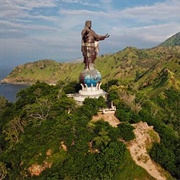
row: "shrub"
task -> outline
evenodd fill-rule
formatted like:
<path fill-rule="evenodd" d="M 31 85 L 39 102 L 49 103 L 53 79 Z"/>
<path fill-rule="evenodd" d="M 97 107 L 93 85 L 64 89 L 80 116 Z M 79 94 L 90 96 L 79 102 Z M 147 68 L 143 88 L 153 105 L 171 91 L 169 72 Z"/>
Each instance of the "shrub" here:
<path fill-rule="evenodd" d="M 121 139 L 122 137 L 125 141 L 129 141 L 135 138 L 134 131 L 133 133 L 134 127 L 128 123 L 121 123 L 118 125 L 118 129 Z"/>

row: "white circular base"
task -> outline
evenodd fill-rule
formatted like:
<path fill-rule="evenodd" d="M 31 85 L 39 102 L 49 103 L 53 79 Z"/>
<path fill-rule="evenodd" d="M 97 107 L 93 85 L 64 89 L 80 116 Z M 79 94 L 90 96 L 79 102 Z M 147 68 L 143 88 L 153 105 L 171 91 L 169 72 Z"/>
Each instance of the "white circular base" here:
<path fill-rule="evenodd" d="M 73 97 L 74 100 L 79 104 L 83 104 L 83 102 L 85 99 L 86 98 L 99 98 L 100 96 L 104 96 L 102 97 L 106 98 L 106 91 L 105 93 L 102 89 L 102 92 L 98 94 L 91 94 L 90 92 L 85 95 L 86 94 L 83 95 L 79 93 L 77 93 L 70 96 Z"/>
<path fill-rule="evenodd" d="M 96 87 L 90 88 L 92 87 L 89 87 L 85 90 L 80 90 L 79 93 L 80 95 L 89 96 L 94 96 L 99 95 L 103 93 L 103 90 L 102 89 L 98 90 L 97 91 Z"/>
<path fill-rule="evenodd" d="M 86 84 L 85 86 L 81 84 L 82 88 L 83 89 L 78 92 L 80 93 L 70 94 L 68 96 L 73 98 L 78 104 L 82 105 L 85 98 L 99 98 L 100 96 L 104 96 L 102 97 L 106 98 L 106 92 L 101 89 L 100 88 L 101 83 L 100 85 L 99 83 L 95 86 L 97 87 L 90 86 L 92 87 L 88 87 Z"/>

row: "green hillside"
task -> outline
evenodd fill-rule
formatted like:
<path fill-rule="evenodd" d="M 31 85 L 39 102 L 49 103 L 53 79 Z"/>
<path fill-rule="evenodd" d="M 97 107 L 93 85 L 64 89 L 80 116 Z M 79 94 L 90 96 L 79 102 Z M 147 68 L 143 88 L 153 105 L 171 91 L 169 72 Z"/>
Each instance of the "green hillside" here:
<path fill-rule="evenodd" d="M 42 81 L 46 82 L 50 84 L 54 84 L 58 82 L 56 81 L 63 80 L 74 80 L 78 79 L 78 75 L 82 68 L 83 68 L 83 64 L 77 63 L 60 63 L 53 60 L 41 60 L 37 61 L 28 63 L 18 66 L 5 78 L 4 82 L 9 83 L 20 83 L 31 84 L 36 82 L 37 81 Z"/>
<path fill-rule="evenodd" d="M 147 150 L 151 158 L 163 168 L 162 174 L 167 180 L 180 179 L 180 119 L 179 115 L 180 105 L 180 46 L 169 46 L 167 47 L 159 46 L 151 49 L 139 49 L 132 47 L 128 47 L 123 50 L 113 54 L 104 55 L 97 58 L 95 66 L 102 73 L 102 88 L 108 93 L 106 103 L 103 98 L 95 99 L 86 99 L 82 106 L 78 106 L 73 99 L 67 97 L 66 93 L 73 93 L 78 91 L 78 76 L 84 67 L 83 63 L 61 63 L 51 60 L 41 60 L 16 67 L 3 81 L 5 83 L 31 83 L 34 84 L 16 94 L 18 98 L 13 104 L 9 102 L 4 98 L 0 96 L 0 138 L 0 174 L 8 179 L 50 179 L 57 180 L 62 179 L 67 180 L 74 179 L 113 179 L 117 180 L 126 179 L 136 179 L 140 180 L 149 179 L 154 179 L 142 168 L 135 163 L 132 159 L 127 148 L 127 143 L 134 143 L 135 136 L 133 132 L 134 129 L 132 125 L 141 121 L 145 122 L 150 126 L 159 134 L 160 142 L 154 141 L 151 146 L 147 139 Z M 111 126 L 102 119 L 96 122 L 91 122 L 92 116 L 97 115 L 99 108 L 105 107 L 109 107 L 112 101 L 116 107 L 116 111 L 115 115 L 121 122 L 116 128 Z M 144 157 L 139 157 L 140 160 L 145 161 Z M 56 84 L 55 87 L 48 84 Z M 151 137 L 156 139 L 152 133 Z"/>
<path fill-rule="evenodd" d="M 160 47 L 149 49 L 139 49 L 131 47 L 128 47 L 121 51 L 113 54 L 108 55 L 104 55 L 96 59 L 96 63 L 95 65 L 102 75 L 102 82 L 106 82 L 108 80 L 116 78 L 124 84 L 125 83 L 133 82 L 148 78 L 152 71 L 155 77 L 155 70 L 157 75 L 163 68 L 167 67 L 170 71 L 175 72 L 177 78 L 179 78 L 179 61 L 180 47 Z M 45 82 L 52 84 L 56 84 L 59 80 L 72 81 L 77 81 L 80 73 L 84 67 L 83 63 L 61 63 L 51 60 L 40 60 L 38 61 L 24 64 L 17 67 L 2 81 L 8 83 L 33 83 L 39 80 Z M 139 86 L 139 82 L 136 84 Z"/>
<path fill-rule="evenodd" d="M 160 46 L 180 46 L 180 32 L 178 33 L 177 33 L 166 40 L 159 45 Z"/>
<path fill-rule="evenodd" d="M 179 162 L 174 160 L 175 152 L 178 156 L 177 136 L 171 128 L 160 123 L 160 120 L 156 120 L 156 124 L 153 124 L 154 119 L 149 118 L 152 117 L 143 111 L 137 114 L 124 104 L 120 97 L 114 96 L 116 92 L 111 92 L 113 88 L 110 87 L 108 102 L 114 100 L 117 110 L 116 116 L 122 121 L 117 127 L 113 127 L 102 119 L 96 122 L 91 121 L 93 115 L 97 115 L 98 109 L 106 105 L 104 98 L 94 99 L 85 99 L 84 104 L 80 107 L 75 103 L 73 99 L 69 98 L 65 95 L 64 89 L 59 86 L 52 86 L 45 83 L 37 83 L 23 90 L 18 93 L 18 100 L 14 103 L 9 103 L 4 99 L 0 97 L 0 129 L 2 133 L 0 135 L 0 175 L 2 179 L 6 178 L 11 180 L 18 179 L 40 179 L 38 180 L 50 179 L 57 180 L 62 179 L 66 180 L 77 179 L 87 180 L 96 179 L 102 179 L 119 180 L 124 179 L 153 180 L 155 179 L 133 161 L 127 148 L 126 144 L 135 138 L 134 132 L 134 128 L 130 123 L 135 123 L 141 120 L 148 121 L 149 125 L 154 125 L 161 137 L 161 142 L 160 147 L 168 146 L 168 152 L 164 151 L 160 158 L 165 169 L 159 168 L 161 174 L 169 180 L 174 180 L 172 176 L 177 177 L 179 168 L 175 166 Z M 155 160 L 159 163 L 159 156 L 154 156 L 155 153 L 160 151 L 159 143 L 155 140 L 156 146 L 154 145 L 151 153 Z M 153 139 L 158 139 L 152 129 L 150 133 Z M 167 144 L 170 138 L 172 144 Z M 147 147 L 150 143 L 150 138 L 147 143 Z M 143 157 L 139 157 L 140 160 L 144 161 Z M 167 171 L 172 172 L 171 176 Z"/>

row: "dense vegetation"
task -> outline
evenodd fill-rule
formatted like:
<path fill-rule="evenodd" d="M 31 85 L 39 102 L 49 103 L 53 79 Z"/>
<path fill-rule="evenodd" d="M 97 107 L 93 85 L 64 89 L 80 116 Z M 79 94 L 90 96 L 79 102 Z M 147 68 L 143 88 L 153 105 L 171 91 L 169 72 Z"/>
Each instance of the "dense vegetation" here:
<path fill-rule="evenodd" d="M 49 179 L 55 180 L 64 179 L 136 179 L 140 180 L 149 179 L 154 179 L 144 170 L 134 163 L 124 143 L 131 140 L 135 137 L 133 131 L 132 123 L 143 121 L 154 127 L 155 131 L 160 135 L 160 143 L 155 142 L 153 146 L 149 149 L 149 153 L 152 159 L 158 163 L 176 179 L 180 179 L 180 119 L 179 115 L 180 105 L 180 46 L 168 46 L 166 47 L 159 46 L 155 48 L 142 50 L 136 48 L 128 47 L 123 50 L 111 55 L 104 55 L 96 59 L 96 68 L 102 73 L 102 88 L 108 93 L 107 102 L 101 97 L 98 99 L 85 99 L 83 106 L 78 106 L 73 99 L 67 97 L 65 93 L 75 93 L 81 88 L 77 82 L 79 74 L 83 68 L 83 63 L 60 63 L 50 60 L 42 60 L 16 67 L 4 82 L 25 83 L 33 83 L 40 80 L 26 89 L 20 91 L 17 95 L 17 101 L 13 103 L 8 102 L 5 98 L 0 96 L 0 179 Z M 101 119 L 95 123 L 91 121 L 93 115 L 97 114 L 99 108 L 108 106 L 113 102 L 117 109 L 115 115 L 121 122 L 116 129 Z M 45 83 L 56 83 L 55 87 Z M 179 41 L 179 34 L 174 38 Z M 38 168 L 39 174 L 33 170 Z M 170 37 L 170 41 L 174 41 Z"/>
<path fill-rule="evenodd" d="M 144 121 L 153 126 L 155 130 L 159 133 L 161 139 L 161 143 L 155 143 L 150 150 L 150 155 L 154 160 L 160 164 L 167 170 L 176 178 L 179 179 L 180 177 L 180 158 L 179 154 L 180 144 L 180 133 L 179 129 L 180 129 L 179 123 L 180 121 L 179 117 L 180 101 L 180 91 L 171 88 L 166 90 L 152 98 L 148 99 L 144 99 L 143 103 L 139 109 L 140 102 L 142 102 L 142 99 L 138 100 L 138 97 L 132 101 L 129 99 L 133 99 L 131 92 L 127 93 L 127 91 L 123 93 L 121 91 L 121 96 L 119 97 L 123 101 L 118 101 L 116 105 L 117 107 L 116 116 L 120 119 L 126 122 L 133 123 L 140 121 Z M 130 133 L 126 134 L 124 133 L 127 139 L 131 135 Z M 116 96 L 112 95 L 116 98 L 119 88 L 116 92 Z M 125 129 L 128 127 L 124 128 Z"/>
<path fill-rule="evenodd" d="M 94 122 L 90 121 L 92 117 L 105 102 L 104 98 L 94 99 L 85 99 L 83 106 L 77 106 L 74 101 L 66 96 L 64 89 L 58 86 L 51 86 L 45 83 L 37 83 L 21 91 L 17 94 L 18 100 L 14 103 L 10 103 L 1 97 L 0 118 L 0 125 L 1 129 L 0 140 L 0 166 L 1 178 L 5 177 L 9 179 L 22 179 L 24 178 L 45 179 L 113 179 L 122 171 L 122 176 L 127 159 L 130 160 L 125 144 L 118 139 L 121 138 L 128 141 L 134 138 L 133 127 L 128 123 L 119 124 L 118 128 L 111 127 L 107 122 L 101 120 Z M 152 179 L 141 167 L 138 173 L 143 174 L 143 177 L 148 177 Z M 39 174 L 32 169 L 39 168 Z M 133 177 L 137 177 L 136 173 Z M 136 167 L 135 163 L 133 166 Z"/>
<path fill-rule="evenodd" d="M 51 86 L 45 83 L 38 82 L 26 89 L 20 91 L 17 95 L 18 99 L 15 103 L 10 103 L 1 96 L 0 119 L 0 125 L 2 134 L 0 136 L 0 147 L 1 151 L 0 162 L 0 169 L 2 176 L 12 179 L 32 178 L 37 179 L 119 179 L 120 177 L 133 178 L 137 177 L 153 179 L 147 173 L 133 165 L 138 174 L 127 172 L 126 166 L 131 167 L 133 163 L 131 159 L 124 143 L 118 140 L 121 138 L 128 142 L 134 138 L 133 128 L 130 123 L 135 123 L 141 120 L 148 122 L 149 125 L 153 125 L 155 129 L 159 134 L 161 138 L 160 144 L 155 143 L 150 152 L 152 158 L 159 163 L 175 177 L 179 178 L 180 161 L 179 154 L 179 134 L 174 130 L 178 129 L 178 107 L 180 100 L 180 94 L 172 89 L 165 91 L 164 96 L 168 98 L 163 99 L 160 95 L 144 103 L 143 107 L 137 108 L 135 105 L 139 99 L 133 99 L 130 91 L 123 92 L 117 85 L 118 80 L 108 81 L 109 102 L 113 100 L 117 108 L 116 115 L 123 122 L 116 128 L 112 127 L 106 122 L 102 120 L 95 122 L 91 121 L 92 116 L 97 114 L 99 108 L 106 104 L 104 98 L 94 99 L 85 99 L 83 106 L 77 106 L 73 99 L 68 98 L 65 93 L 70 91 L 68 86 L 61 82 L 58 86 Z M 160 107 L 168 107 L 160 109 L 154 117 L 153 110 L 151 104 L 154 103 Z M 39 174 L 32 169 L 39 168 Z M 172 112 L 174 117 L 168 120 L 168 116 L 172 116 Z M 132 164 L 127 164 L 128 160 Z M 163 119 L 167 116 L 167 120 Z M 160 113 L 163 113 L 163 118 Z"/>

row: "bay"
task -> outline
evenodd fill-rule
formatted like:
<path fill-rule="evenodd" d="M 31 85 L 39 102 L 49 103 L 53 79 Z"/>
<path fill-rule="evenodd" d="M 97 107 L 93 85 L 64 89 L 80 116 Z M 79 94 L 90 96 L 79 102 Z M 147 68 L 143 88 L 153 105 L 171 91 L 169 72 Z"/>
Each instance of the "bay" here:
<path fill-rule="evenodd" d="M 22 85 L 6 84 L 0 84 L 0 96 L 2 96 L 6 98 L 9 102 L 15 102 L 16 100 L 16 96 L 19 91 L 27 87 L 27 85 Z"/>
<path fill-rule="evenodd" d="M 17 93 L 21 90 L 27 87 L 29 85 L 24 85 L 20 84 L 16 85 L 17 84 L 1 84 L 0 82 L 0 96 L 2 96 L 6 98 L 9 102 L 15 102 L 17 100 L 16 97 Z M 0 67 L 0 80 L 4 79 L 12 70 L 12 68 L 6 67 Z"/>

